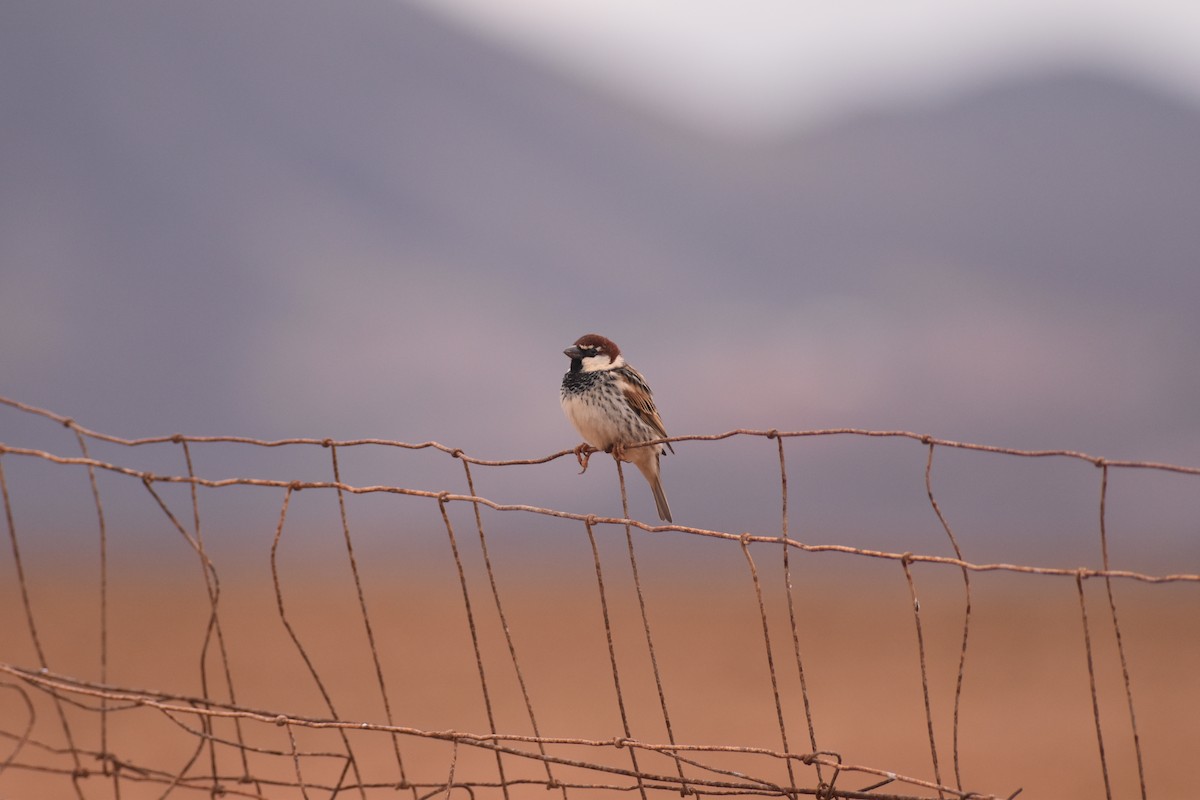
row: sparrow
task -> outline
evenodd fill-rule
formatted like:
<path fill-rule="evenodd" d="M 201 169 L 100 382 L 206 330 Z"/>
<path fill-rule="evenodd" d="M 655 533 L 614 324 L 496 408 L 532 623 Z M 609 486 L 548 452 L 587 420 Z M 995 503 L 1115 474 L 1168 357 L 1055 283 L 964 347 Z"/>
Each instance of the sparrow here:
<path fill-rule="evenodd" d="M 625 361 L 618 346 L 610 340 L 597 334 L 587 334 L 562 352 L 571 360 L 569 371 L 563 377 L 560 394 L 561 404 L 565 414 L 586 442 L 574 449 L 580 464 L 586 471 L 588 447 L 611 453 L 615 459 L 633 463 L 649 483 L 661 519 L 672 523 L 671 512 L 659 477 L 659 457 L 667 452 L 662 446 L 627 447 L 637 443 L 668 437 L 652 398 L 651 390 L 642 375 Z M 673 450 L 668 442 L 666 448 Z"/>

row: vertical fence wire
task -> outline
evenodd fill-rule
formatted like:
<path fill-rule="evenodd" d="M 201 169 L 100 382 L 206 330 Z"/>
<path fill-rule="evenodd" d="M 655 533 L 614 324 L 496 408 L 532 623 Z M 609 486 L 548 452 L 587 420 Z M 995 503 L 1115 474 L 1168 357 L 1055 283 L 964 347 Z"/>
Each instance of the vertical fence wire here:
<path fill-rule="evenodd" d="M 5 472 L 3 453 L 0 451 L 0 497 L 3 501 L 6 521 L 14 567 L 17 575 L 22 607 L 30 639 L 35 651 L 39 666 L 43 670 L 49 670 L 49 664 L 35 620 L 28 584 L 19 546 L 17 530 Z M 84 770 L 62 699 L 55 695 L 54 704 L 70 753 L 74 766 L 72 782 L 73 789 L 77 797 L 83 800 L 84 795 L 77 778 Z"/>
<path fill-rule="evenodd" d="M 634 547 L 631 524 L 624 525 L 628 555 L 646 644 L 660 706 L 669 743 L 673 746 L 676 742 L 656 653 Z M 623 516 L 628 520 L 630 516 L 627 491 L 621 462 L 618 458 L 616 465 L 620 490 Z M 688 789 L 681 761 L 676 757 L 675 762 L 678 775 L 683 784 L 681 791 L 686 794 Z"/>
<path fill-rule="evenodd" d="M 955 686 L 953 710 L 952 747 L 952 756 L 956 787 L 962 790 L 962 780 L 960 762 L 960 714 L 971 620 L 972 600 L 969 569 L 961 568 L 964 587 L 964 603 L 963 624 Z M 949 540 L 957 559 L 963 560 L 963 554 L 956 537 L 934 495 L 932 481 L 932 473 L 935 444 L 929 442 L 925 471 L 925 488 L 930 505 Z"/>
<path fill-rule="evenodd" d="M 462 592 L 465 611 L 487 717 L 489 729 L 493 733 L 497 732 L 495 713 L 479 640 L 475 617 L 471 602 L 467 578 L 463 566 L 453 526 L 446 507 L 446 500 L 444 496 L 438 498 L 438 506 L 444 523 L 451 548 Z M 500 752 L 496 750 L 495 758 L 504 798 L 509 799 L 509 787 L 505 777 L 504 761 Z"/>
<path fill-rule="evenodd" d="M 1102 776 L 1107 800 L 1112 800 L 1113 796 L 1102 725 L 1092 645 L 1082 573 L 1076 575 L 1076 581 L 1079 603 L 1091 701 Z"/>
<path fill-rule="evenodd" d="M 1141 800 L 1147 800 L 1146 778 L 1140 737 L 1136 717 L 1130 673 L 1115 599 L 1111 577 L 1105 575 L 1104 582 L 1121 669 L 1126 700 L 1133 740 Z M 1102 557 L 1102 566 L 1106 571 L 1110 568 L 1106 519 L 1109 467 L 1106 463 L 1101 465 L 1101 483 L 1099 513 L 1099 529 Z"/>
<path fill-rule="evenodd" d="M 395 721 L 374 631 L 371 622 L 365 595 L 353 546 L 347 514 L 336 445 L 329 445 L 333 475 L 337 487 L 336 493 L 343 538 L 354 583 L 358 605 L 368 643 L 375 676 L 388 725 L 394 725 Z M 407 784 L 408 780 L 398 738 L 394 734 L 391 738 L 393 752 L 396 760 L 400 784 Z"/>
<path fill-rule="evenodd" d="M 798 622 L 795 604 L 793 578 L 790 557 L 791 548 L 789 544 L 790 536 L 788 506 L 788 476 L 785 457 L 783 438 L 773 432 L 778 454 L 781 489 L 781 533 L 782 557 L 784 573 L 785 591 L 792 642 L 811 750 L 815 753 L 819 751 L 807 681 L 801 651 Z M 825 785 L 822 764 L 816 763 L 816 769 L 819 785 Z"/>
<path fill-rule="evenodd" d="M 535 737 L 540 739 L 541 735 L 530 694 L 523 671 L 521 667 L 508 618 L 505 613 L 488 549 L 482 518 L 481 508 L 478 502 L 472 502 L 481 552 L 493 599 L 524 705 Z M 544 758 L 546 754 L 545 744 L 541 741 L 537 742 L 538 752 L 542 755 L 548 785 L 558 784 L 563 800 L 567 800 L 568 794 L 567 787 L 556 780 L 549 760 Z M 476 493 L 469 462 L 462 460 L 469 494 L 474 497 Z"/>
<path fill-rule="evenodd" d="M 234 437 L 168 437 L 127 441 L 89 431 L 66 418 L 0 398 L 0 403 L 66 425 L 74 433 L 80 456 L 64 456 L 0 443 L 0 489 L 15 575 L 15 595 L 36 661 L 30 669 L 0 661 L 0 686 L 16 711 L 13 721 L 0 721 L 0 778 L 22 769 L 64 777 L 81 800 L 95 760 L 114 799 L 150 787 L 162 798 L 200 789 L 214 796 L 267 797 L 284 788 L 303 798 L 392 795 L 407 790 L 417 800 L 463 792 L 473 800 L 483 791 L 510 800 L 532 787 L 567 797 L 605 792 L 647 800 L 668 791 L 687 796 L 904 799 L 1001 797 L 964 792 L 963 738 L 969 729 L 961 724 L 968 646 L 973 640 L 972 572 L 1072 577 L 1076 585 L 1100 773 L 1108 800 L 1115 796 L 1114 751 L 1102 720 L 1098 654 L 1088 613 L 1085 582 L 1102 577 L 1121 672 L 1141 798 L 1148 798 L 1144 742 L 1135 712 L 1128 644 L 1118 615 L 1117 584 L 1122 578 L 1151 586 L 1173 583 L 1200 586 L 1200 574 L 1149 575 L 1114 569 L 1110 561 L 1107 510 L 1110 471 L 1122 467 L 1200 476 L 1200 469 L 1142 462 L 1119 462 L 1063 451 L 1018 451 L 946 441 L 904 432 L 835 431 L 821 432 L 738 431 L 676 440 L 714 441 L 740 434 L 774 439 L 780 492 L 779 533 L 765 536 L 643 523 L 632 517 L 622 462 L 616 461 L 622 518 L 607 518 L 537 507 L 500 504 L 478 495 L 471 465 L 544 464 L 572 451 L 540 459 L 488 462 L 436 443 L 316 440 L 259 441 Z M 853 763 L 818 745 L 811 690 L 802 641 L 805 615 L 798 602 L 794 555 L 825 552 L 900 562 L 908 586 L 933 780 Z M 382 632 L 371 612 L 348 507 L 356 494 L 382 491 L 436 502 L 454 562 L 488 728 L 481 732 L 408 728 L 396 709 L 380 649 Z M 660 667 L 664 636 L 653 625 L 635 538 L 701 536 L 738 543 L 751 580 L 780 746 L 685 742 L 671 713 L 672 679 Z M 512 616 L 500 587 L 484 523 L 484 508 L 583 522 L 590 547 L 620 732 L 610 740 L 547 734 L 541 727 L 534 703 L 535 687 L 519 655 Z M 1052 456 L 1081 460 L 1100 468 L 1099 531 L 1102 569 L 968 563 L 934 489 L 933 463 L 938 447 L 1040 458 Z M 112 526 L 98 476 L 102 472 L 138 482 L 199 563 L 208 606 L 199 663 L 199 697 L 112 685 L 109 534 Z M 803 543 L 793 538 L 785 437 L 824 434 L 907 437 L 925 445 L 925 496 L 953 551 L 953 557 Z M 53 673 L 21 543 L 6 467 L 19 457 L 85 468 L 99 534 L 98 682 Z M 230 612 L 202 524 L 200 491 L 232 485 L 259 487 L 261 492 L 284 490 L 268 555 L 276 615 L 323 703 L 322 717 L 244 707 L 235 688 L 235 651 L 222 623 Z M 355 614 L 364 630 L 383 722 L 345 720 L 336 709 L 333 687 L 298 630 L 278 560 L 294 492 L 333 489 L 357 604 Z M 634 736 L 634 663 L 618 654 L 618 620 L 597 541 L 602 528 L 622 529 L 638 609 L 630 618 L 644 646 L 667 741 Z M 951 717 L 943 722 L 936 713 L 927 628 L 938 621 L 923 616 L 912 566 L 918 562 L 957 569 L 963 580 L 963 612 Z M 343 482 L 344 449 L 364 445 L 440 450 L 463 464 L 467 495 L 389 486 L 357 487 Z M 332 481 L 203 478 L 194 467 L 192 447 L 197 442 L 260 446 L 322 446 L 329 449 Z M 464 501 L 472 506 L 489 594 L 518 690 L 502 698 L 487 663 L 476 583 L 467 573 L 449 506 Z M 789 705 L 772 641 L 771 603 L 752 549 L 781 547 L 783 590 L 809 753 L 793 751 Z M 155 711 L 194 738 L 172 767 L 138 764 L 121 752 L 129 743 L 113 734 L 116 719 Z M 180 445 L 185 468 L 180 475 L 159 475 L 93 458 L 88 444 L 94 440 L 127 446 Z M 352 747 L 350 734 L 388 738 L 398 780 L 385 778 Z M 431 759 L 402 752 L 401 740 L 448 747 L 448 773 L 428 775 Z M 953 785 L 944 784 L 935 729 L 952 724 Z M 63 744 L 42 741 L 39 694 L 49 698 Z M 156 488 L 169 483 L 188 484 L 191 520 L 171 509 L 171 493 Z M 463 747 L 492 753 L 494 773 L 481 773 L 459 754 Z M 278 726 L 286 736 L 287 747 L 267 747 L 253 736 L 263 726 Z M 504 721 L 509 706 L 522 709 L 532 735 L 512 732 Z M 256 765 L 273 758 L 290 764 L 290 778 Z M 76 720 L 95 713 L 96 733 L 81 734 Z M 616 766 L 601 755 L 627 749 L 626 766 Z M 782 760 L 788 784 L 766 777 Z M 815 782 L 800 780 L 798 765 L 814 769 Z M 743 758 L 736 769 L 716 759 L 727 754 Z M 226 772 L 227 753 L 241 762 L 236 772 Z M 673 770 L 655 771 L 655 758 L 673 763 Z M 341 765 L 337 772 L 318 766 L 323 758 Z M 866 776 L 854 789 L 846 775 Z"/>
<path fill-rule="evenodd" d="M 936 744 L 928 675 L 926 649 L 918 595 L 910 566 L 910 559 L 904 558 L 901 563 L 909 590 L 915 627 L 922 691 L 928 736 L 935 782 L 940 785 L 942 783 L 939 762 L 938 749 Z M 943 796 L 939 789 L 939 797 Z"/>

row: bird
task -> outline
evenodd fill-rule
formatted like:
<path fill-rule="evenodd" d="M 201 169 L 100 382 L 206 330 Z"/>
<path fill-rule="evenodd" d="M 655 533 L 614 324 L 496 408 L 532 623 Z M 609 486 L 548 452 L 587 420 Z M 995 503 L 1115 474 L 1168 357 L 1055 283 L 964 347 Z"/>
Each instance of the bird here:
<path fill-rule="evenodd" d="M 661 445 L 630 447 L 637 443 L 668 437 L 653 400 L 650 387 L 640 373 L 626 362 L 619 348 L 612 340 L 597 334 L 586 334 L 562 352 L 570 359 L 570 367 L 561 384 L 560 399 L 565 415 L 585 441 L 574 450 L 582 468 L 586 471 L 589 448 L 611 453 L 616 460 L 634 463 L 650 485 L 660 518 L 669 523 L 674 521 L 660 480 L 659 457 L 667 452 Z M 666 448 L 675 452 L 668 441 Z"/>

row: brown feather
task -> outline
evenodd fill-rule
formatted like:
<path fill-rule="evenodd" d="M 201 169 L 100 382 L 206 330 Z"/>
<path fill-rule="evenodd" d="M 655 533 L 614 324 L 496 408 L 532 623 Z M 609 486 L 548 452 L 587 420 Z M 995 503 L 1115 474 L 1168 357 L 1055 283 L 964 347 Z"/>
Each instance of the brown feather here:
<path fill-rule="evenodd" d="M 652 398 L 651 392 L 644 379 L 635 369 L 627 365 L 617 371 L 621 378 L 621 389 L 628 404 L 643 421 L 657 433 L 660 438 L 669 437 Z M 666 443 L 667 448 L 674 453 L 670 443 Z"/>
<path fill-rule="evenodd" d="M 595 349 L 608 356 L 610 363 L 615 362 L 620 353 L 619 347 L 611 340 L 598 334 L 586 334 L 578 339 L 574 345 L 585 350 L 591 349 Z"/>

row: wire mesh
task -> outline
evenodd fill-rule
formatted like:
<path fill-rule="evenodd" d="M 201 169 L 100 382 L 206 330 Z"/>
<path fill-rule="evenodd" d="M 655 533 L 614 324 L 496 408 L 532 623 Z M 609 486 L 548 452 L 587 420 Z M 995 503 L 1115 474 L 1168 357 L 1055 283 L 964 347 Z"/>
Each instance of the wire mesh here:
<path fill-rule="evenodd" d="M 61 415 L 0 397 L 10 413 L 42 418 L 72 431 L 77 455 L 0 443 L 0 482 L 9 546 L 0 668 L 0 790 L 78 797 L 432 797 L 511 798 L 547 791 L 564 798 L 664 795 L 853 798 L 1013 798 L 1030 763 L 1005 763 L 1006 785 L 978 787 L 962 754 L 987 749 L 978 725 L 967 728 L 981 610 L 975 579 L 993 575 L 1072 587 L 1079 644 L 1063 643 L 1062 655 L 1084 666 L 1094 752 L 1090 778 L 1110 799 L 1131 785 L 1147 799 L 1154 760 L 1139 732 L 1132 641 L 1118 612 L 1118 584 L 1180 590 L 1195 609 L 1200 573 L 1123 570 L 1110 565 L 1106 509 L 1112 471 L 1133 470 L 1200 480 L 1200 467 L 1101 458 L 1066 450 L 1029 451 L 952 441 L 909 432 L 847 429 L 813 431 L 741 430 L 669 439 L 706 448 L 735 437 L 763 441 L 778 461 L 779 525 L 772 535 L 648 523 L 630 517 L 623 469 L 617 464 L 623 517 L 610 517 L 497 501 L 477 494 L 473 469 L 552 465 L 572 450 L 526 460 L 484 460 L 436 442 L 171 436 L 129 440 L 92 431 Z M 914 770 L 908 751 L 883 765 L 859 763 L 844 752 L 812 674 L 813 659 L 831 646 L 811 630 L 823 611 L 803 589 L 797 559 L 832 552 L 903 579 L 909 623 L 901 649 L 882 656 L 915 671 L 918 681 L 893 692 L 920 706 L 920 724 L 900 734 L 923 742 L 924 763 Z M 1063 459 L 1095 468 L 1100 566 L 1080 567 L 970 561 L 935 494 L 937 453 L 969 450 L 996 458 Z M 907 440 L 924 450 L 924 484 L 930 511 L 954 555 L 801 542 L 789 529 L 788 443 L 812 437 Z M 706 698 L 681 688 L 680 664 L 709 657 L 719 643 L 700 636 L 674 637 L 657 601 L 656 581 L 639 570 L 639 546 L 659 535 L 723 541 L 738 555 L 723 564 L 752 597 L 733 626 L 758 638 L 755 646 L 733 646 L 738 670 L 767 678 L 747 685 L 771 711 L 729 718 L 727 740 L 690 738 Z M 123 489 L 140 484 L 149 505 L 187 551 L 201 577 L 164 626 L 198 641 L 198 653 L 171 652 L 131 639 L 121 611 L 161 598 L 110 565 L 115 496 L 123 506 L 134 502 Z M 95 528 L 69 532 L 95 544 L 95 573 L 86 581 L 87 615 L 66 613 L 44 587 L 60 586 L 25 565 L 31 522 L 7 476 L 34 463 L 50 468 L 55 484 L 86 479 Z M 394 498 L 390 514 L 409 525 L 441 527 L 451 560 L 403 604 L 379 591 L 371 573 L 381 546 L 373 542 L 366 557 L 353 518 L 354 504 L 368 497 Z M 532 600 L 504 578 L 510 541 L 488 533 L 493 522 L 510 516 L 545 521 L 559 534 L 585 537 L 588 583 L 569 590 L 588 599 L 581 606 L 543 586 Z M 346 454 L 366 448 L 438 451 L 462 466 L 461 485 L 438 490 L 344 481 Z M 204 477 L 194 469 L 193 448 L 323 448 L 329 459 L 326 479 Z M 333 557 L 294 530 L 297 498 L 316 493 L 333 515 L 350 584 L 333 622 L 318 625 L 326 584 L 307 579 L 296 557 Z M 273 498 L 273 523 L 248 525 L 241 549 L 216 551 L 206 540 L 201 510 L 236 488 Z M 178 471 L 159 473 L 90 455 L 96 445 L 175 451 Z M 595 633 L 604 646 L 585 650 L 541 631 L 550 609 L 574 628 Z M 426 708 L 443 681 L 468 710 Z M 602 678 L 551 691 L 549 676 L 598 675 Z M 255 613 L 273 632 L 247 634 L 245 618 Z M 932 622 L 921 597 L 938 597 L 942 610 Z M 563 698 L 592 710 L 563 712 Z M 272 676 L 266 684 L 244 677 L 257 671 Z M 59 658 L 68 640 L 81 655 Z M 431 628 L 423 637 L 411 632 L 423 620 Z M 176 688 L 152 690 L 134 678 Z M 1119 681 L 1105 672 L 1115 657 Z M 364 647 L 345 647 L 351 632 Z"/>

